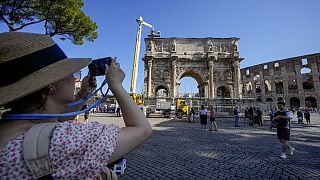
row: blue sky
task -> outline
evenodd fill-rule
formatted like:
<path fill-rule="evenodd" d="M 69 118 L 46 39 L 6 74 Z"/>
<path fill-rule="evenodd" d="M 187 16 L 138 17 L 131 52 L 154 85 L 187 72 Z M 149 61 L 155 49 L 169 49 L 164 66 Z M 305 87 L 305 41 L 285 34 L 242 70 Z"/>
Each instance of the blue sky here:
<path fill-rule="evenodd" d="M 239 37 L 239 51 L 241 56 L 246 59 L 241 63 L 241 67 L 245 67 L 269 61 L 307 54 L 320 52 L 319 48 L 320 44 L 320 13 L 319 9 L 320 5 L 320 0 L 196 0 L 163 0 L 159 1 L 141 0 L 111 0 L 107 1 L 103 0 L 85 0 L 84 12 L 94 21 L 98 24 L 98 28 L 99 38 L 93 42 L 85 42 L 85 44 L 80 46 L 72 44 L 69 40 L 62 41 L 55 37 L 56 42 L 62 47 L 68 57 L 87 57 L 96 58 L 110 56 L 117 56 L 122 68 L 126 73 L 126 77 L 123 83 L 124 87 L 129 90 L 130 84 L 136 33 L 137 27 L 136 18 L 141 15 L 145 21 L 153 25 L 156 29 L 161 31 L 161 37 L 182 37 L 186 38 L 203 37 Z M 137 86 L 137 92 L 142 92 L 143 84 L 143 73 L 144 67 L 142 59 L 144 51 L 144 41 L 142 41 L 141 46 Z M 189 91 L 196 91 L 196 81 L 190 78 L 183 78 L 181 81 L 181 87 L 180 92 Z M 44 33 L 44 29 L 40 26 L 35 25 L 21 30 L 24 31 Z M 142 38 L 145 38 L 149 32 L 148 28 L 144 26 Z M 7 31 L 7 27 L 2 23 L 0 26 L 0 32 Z M 99 82 L 103 79 L 99 77 Z"/>

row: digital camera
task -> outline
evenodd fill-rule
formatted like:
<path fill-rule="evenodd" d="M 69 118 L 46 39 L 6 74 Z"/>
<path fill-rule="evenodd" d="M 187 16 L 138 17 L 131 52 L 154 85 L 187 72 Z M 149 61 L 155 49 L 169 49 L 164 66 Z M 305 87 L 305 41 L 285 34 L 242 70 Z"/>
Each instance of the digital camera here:
<path fill-rule="evenodd" d="M 92 76 L 100 76 L 105 75 L 106 71 L 106 65 L 110 66 L 111 64 L 111 62 L 113 58 L 111 57 L 107 57 L 105 58 L 101 58 L 93 60 L 92 63 L 88 65 L 89 71 L 89 75 Z M 116 59 L 115 57 L 114 59 Z"/>

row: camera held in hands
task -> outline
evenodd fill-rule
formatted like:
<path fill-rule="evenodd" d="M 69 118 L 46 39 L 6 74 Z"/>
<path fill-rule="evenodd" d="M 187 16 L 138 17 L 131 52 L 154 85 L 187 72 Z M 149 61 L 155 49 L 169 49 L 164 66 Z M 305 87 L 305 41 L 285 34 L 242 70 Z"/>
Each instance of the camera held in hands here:
<path fill-rule="evenodd" d="M 112 61 L 112 59 L 116 59 L 117 58 L 107 57 L 105 58 L 101 58 L 93 60 L 91 64 L 88 65 L 89 71 L 90 76 L 100 76 L 105 75 L 106 71 L 106 65 L 110 66 Z"/>

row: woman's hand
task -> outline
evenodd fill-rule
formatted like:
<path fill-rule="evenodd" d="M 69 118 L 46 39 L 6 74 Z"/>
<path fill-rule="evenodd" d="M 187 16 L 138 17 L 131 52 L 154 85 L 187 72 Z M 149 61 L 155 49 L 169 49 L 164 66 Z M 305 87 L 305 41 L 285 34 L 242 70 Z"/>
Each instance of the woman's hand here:
<path fill-rule="evenodd" d="M 121 84 L 125 77 L 125 73 L 123 71 L 120 67 L 120 64 L 113 59 L 111 63 L 110 68 L 107 64 L 106 71 L 106 77 L 109 87 L 115 87 L 117 85 Z"/>
<path fill-rule="evenodd" d="M 83 78 L 81 85 L 81 90 L 80 88 L 79 94 L 81 97 L 82 98 L 88 96 L 90 94 L 96 89 L 97 85 L 96 77 L 94 76 L 87 75 L 87 76 Z"/>

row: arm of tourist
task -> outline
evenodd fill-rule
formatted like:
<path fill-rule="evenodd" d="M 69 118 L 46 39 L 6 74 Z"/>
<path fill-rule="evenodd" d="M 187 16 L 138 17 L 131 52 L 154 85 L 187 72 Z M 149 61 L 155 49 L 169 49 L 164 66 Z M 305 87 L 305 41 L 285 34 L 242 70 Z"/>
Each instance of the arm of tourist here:
<path fill-rule="evenodd" d="M 275 115 L 272 119 L 272 121 L 275 121 L 279 119 L 281 115 Z"/>
<path fill-rule="evenodd" d="M 150 137 L 152 133 L 152 129 L 147 119 L 139 107 L 135 103 L 123 87 L 121 83 L 125 75 L 121 69 L 120 69 L 119 65 L 112 61 L 111 65 L 108 69 L 106 74 L 109 87 L 113 94 L 117 100 L 122 110 L 124 122 L 126 127 L 122 128 L 119 133 L 116 147 L 108 163 L 111 163 L 119 159 L 137 147 L 144 142 Z"/>

